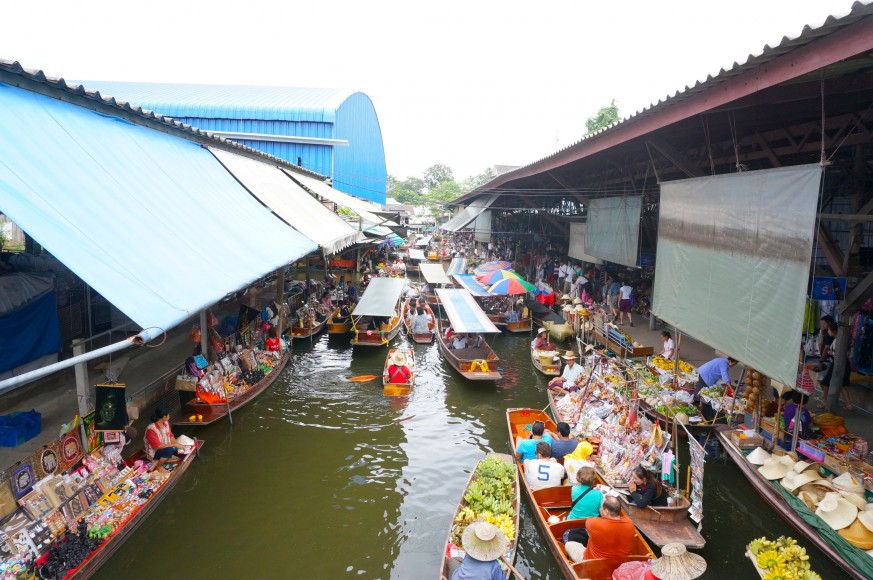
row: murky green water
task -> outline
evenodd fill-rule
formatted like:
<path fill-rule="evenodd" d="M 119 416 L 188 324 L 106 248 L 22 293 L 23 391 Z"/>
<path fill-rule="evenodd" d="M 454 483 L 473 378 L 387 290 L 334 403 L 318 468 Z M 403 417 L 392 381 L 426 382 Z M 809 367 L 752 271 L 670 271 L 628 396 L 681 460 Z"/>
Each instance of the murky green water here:
<path fill-rule="evenodd" d="M 530 365 L 527 337 L 501 335 L 494 341 L 506 378 L 499 385 L 463 381 L 440 357 L 436 345 L 415 345 L 419 368 L 416 388 L 409 398 L 384 398 L 379 380 L 368 383 L 349 383 L 348 376 L 381 373 L 386 349 L 353 348 L 322 336 L 310 345 L 297 345 L 290 365 L 267 392 L 235 415 L 232 428 L 227 421 L 196 431 L 207 443 L 198 460 L 162 504 L 95 577 L 102 579 L 207 578 L 436 578 L 450 520 L 471 470 L 487 450 L 508 452 L 504 410 L 509 407 L 545 407 L 545 380 Z M 745 543 L 757 536 L 797 535 L 758 497 L 733 463 L 716 460 L 707 465 L 705 484 L 704 556 L 710 565 L 705 578 L 755 578 L 755 573 L 743 554 Z M 516 567 L 528 578 L 561 578 L 533 520 L 524 511 Z M 813 552 L 812 565 L 825 579 L 844 576 L 821 554 Z"/>

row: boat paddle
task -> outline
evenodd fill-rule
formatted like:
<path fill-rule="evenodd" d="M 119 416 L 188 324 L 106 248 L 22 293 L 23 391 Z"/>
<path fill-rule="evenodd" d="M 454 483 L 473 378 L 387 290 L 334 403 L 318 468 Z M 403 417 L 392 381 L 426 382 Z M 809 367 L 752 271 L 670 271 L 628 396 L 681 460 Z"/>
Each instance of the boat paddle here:
<path fill-rule="evenodd" d="M 517 569 L 512 566 L 506 559 L 501 556 L 500 559 L 518 578 L 522 580 L 526 580 L 524 576 L 519 573 Z"/>
<path fill-rule="evenodd" d="M 361 375 L 359 376 L 355 376 L 348 379 L 351 382 L 368 382 L 380 377 L 376 375 Z"/>

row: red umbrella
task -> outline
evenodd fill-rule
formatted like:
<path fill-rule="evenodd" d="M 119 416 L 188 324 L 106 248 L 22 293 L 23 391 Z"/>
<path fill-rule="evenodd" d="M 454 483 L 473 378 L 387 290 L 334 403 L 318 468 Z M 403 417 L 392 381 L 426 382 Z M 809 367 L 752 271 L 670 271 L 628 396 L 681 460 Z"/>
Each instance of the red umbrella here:
<path fill-rule="evenodd" d="M 499 295 L 510 295 L 525 294 L 534 290 L 535 286 L 524 280 L 519 278 L 506 278 L 495 283 L 488 289 L 489 293 Z"/>
<path fill-rule="evenodd" d="M 494 270 L 496 271 L 485 272 L 479 275 L 475 276 L 476 280 L 485 285 L 493 284 L 500 280 L 510 278 L 521 279 L 521 276 L 511 270 Z"/>

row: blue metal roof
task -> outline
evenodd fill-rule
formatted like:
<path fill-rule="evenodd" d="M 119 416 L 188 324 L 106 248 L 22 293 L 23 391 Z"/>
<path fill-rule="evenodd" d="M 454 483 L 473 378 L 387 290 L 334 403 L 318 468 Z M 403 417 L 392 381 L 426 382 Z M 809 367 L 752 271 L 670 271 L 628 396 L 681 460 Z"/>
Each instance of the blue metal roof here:
<path fill-rule="evenodd" d="M 89 86 L 98 87 L 104 96 L 110 95 L 119 100 L 124 100 L 171 117 L 201 117 L 223 119 L 250 119 L 334 123 L 337 109 L 356 92 L 345 89 L 330 89 L 252 86 L 94 81 L 84 81 Z"/>

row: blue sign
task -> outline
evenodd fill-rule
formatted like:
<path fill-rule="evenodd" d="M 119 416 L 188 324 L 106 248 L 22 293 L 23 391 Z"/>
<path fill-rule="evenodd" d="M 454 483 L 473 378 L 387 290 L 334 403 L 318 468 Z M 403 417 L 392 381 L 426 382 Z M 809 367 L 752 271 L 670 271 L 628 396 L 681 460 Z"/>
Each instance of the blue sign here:
<path fill-rule="evenodd" d="M 814 277 L 813 281 L 812 294 L 811 298 L 814 300 L 832 301 L 839 300 L 844 300 L 846 295 L 846 277 Z"/>

